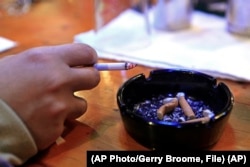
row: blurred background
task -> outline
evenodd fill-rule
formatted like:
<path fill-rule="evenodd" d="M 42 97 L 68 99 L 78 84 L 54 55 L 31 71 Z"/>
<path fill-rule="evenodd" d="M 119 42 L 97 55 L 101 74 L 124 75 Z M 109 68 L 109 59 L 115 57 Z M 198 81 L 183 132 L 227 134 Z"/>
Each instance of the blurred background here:
<path fill-rule="evenodd" d="M 14 43 L 12 48 L 0 53 L 0 56 L 16 53 L 35 46 L 60 44 L 72 42 L 84 42 L 90 44 L 98 50 L 100 58 L 117 60 L 118 61 L 133 61 L 139 64 L 155 68 L 187 68 L 205 72 L 219 77 L 244 80 L 249 78 L 244 71 L 249 71 L 246 66 L 242 69 L 242 63 L 247 62 L 250 53 L 248 52 L 250 31 L 250 24 L 249 17 L 250 5 L 243 0 L 118 0 L 21 0 L 0 0 L 0 37 L 9 39 Z M 132 52 L 134 50 L 126 48 L 122 50 L 121 46 L 131 42 L 135 39 L 129 37 L 134 37 L 145 30 L 148 34 L 150 42 L 138 51 Z M 100 27 L 105 33 L 99 47 L 93 43 L 100 33 Z M 123 13 L 131 5 L 135 12 Z M 240 53 L 241 58 L 235 60 L 235 55 Z M 147 2 L 147 7 L 142 8 L 141 4 Z M 145 38 L 139 38 L 140 42 L 134 43 L 143 43 Z M 160 23 L 164 26 L 159 28 L 156 23 Z M 130 25 L 130 31 L 123 30 Z M 228 61 L 225 65 L 225 57 Z M 112 23 L 113 28 L 108 24 Z M 112 44 L 108 46 L 108 41 Z M 98 9 L 96 4 L 99 4 Z"/>

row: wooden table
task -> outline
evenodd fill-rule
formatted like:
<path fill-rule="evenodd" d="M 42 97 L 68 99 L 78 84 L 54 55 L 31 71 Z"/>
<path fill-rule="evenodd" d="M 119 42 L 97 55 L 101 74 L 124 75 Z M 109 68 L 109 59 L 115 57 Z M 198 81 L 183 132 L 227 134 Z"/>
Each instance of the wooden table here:
<path fill-rule="evenodd" d="M 71 166 L 78 167 L 86 166 L 86 150 L 149 150 L 134 141 L 126 132 L 123 126 L 116 102 L 116 92 L 123 82 L 129 78 L 137 74 L 144 73 L 146 76 L 152 68 L 140 66 L 132 70 L 126 71 L 101 72 L 101 82 L 97 87 L 89 91 L 79 92 L 78 95 L 87 99 L 89 104 L 88 111 L 69 127 L 64 135 L 66 142 L 58 146 L 54 144 L 51 148 L 40 153 L 23 166 L 44 166 L 67 167 Z M 73 42 L 73 35 L 92 29 L 94 24 L 93 9 L 93 1 L 85 0 L 37 0 L 32 6 L 29 12 L 19 16 L 10 16 L 0 13 L 0 36 L 2 36 L 18 42 L 18 46 L 10 50 L 0 53 L 0 57 L 16 53 L 32 47 L 44 45 L 53 45 Z M 234 108 L 224 132 L 220 140 L 211 150 L 250 150 L 250 83 L 241 83 L 228 80 L 219 80 L 217 81 L 226 83 L 231 90 L 235 98 L 235 103 Z M 106 60 L 99 60 L 105 62 Z"/>

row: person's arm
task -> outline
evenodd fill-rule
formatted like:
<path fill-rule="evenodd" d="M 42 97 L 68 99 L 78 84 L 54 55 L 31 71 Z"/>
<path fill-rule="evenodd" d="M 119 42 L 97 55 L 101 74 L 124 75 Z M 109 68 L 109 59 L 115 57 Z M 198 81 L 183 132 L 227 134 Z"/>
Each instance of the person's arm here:
<path fill-rule="evenodd" d="M 16 114 L 4 101 L 0 100 L 0 158 L 2 159 L 2 163 L 7 162 L 13 165 L 20 165 L 26 161 L 27 159 L 31 157 L 37 153 L 37 148 L 33 139 L 30 133 L 27 128 L 22 121 Z"/>
<path fill-rule="evenodd" d="M 85 113 L 87 106 L 87 101 L 81 97 L 77 97 L 74 93 L 78 91 L 91 89 L 98 85 L 100 78 L 99 71 L 92 66 L 97 62 L 97 55 L 94 49 L 87 45 L 83 44 L 67 44 L 63 45 L 39 47 L 28 50 L 15 55 L 5 57 L 0 60 L 0 99 L 2 99 L 0 109 L 0 146 L 2 159 L 7 160 L 13 164 L 20 164 L 24 162 L 38 151 L 46 149 L 55 142 L 58 137 L 63 133 L 65 124 L 69 120 L 73 120 Z"/>

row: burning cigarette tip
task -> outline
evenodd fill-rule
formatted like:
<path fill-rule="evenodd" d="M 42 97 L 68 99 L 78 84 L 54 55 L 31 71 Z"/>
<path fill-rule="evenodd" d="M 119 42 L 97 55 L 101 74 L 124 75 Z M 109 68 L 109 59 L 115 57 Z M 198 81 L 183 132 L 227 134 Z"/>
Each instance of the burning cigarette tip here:
<path fill-rule="evenodd" d="M 136 67 L 137 65 L 138 64 L 126 62 L 125 65 L 125 69 L 128 70 Z"/>

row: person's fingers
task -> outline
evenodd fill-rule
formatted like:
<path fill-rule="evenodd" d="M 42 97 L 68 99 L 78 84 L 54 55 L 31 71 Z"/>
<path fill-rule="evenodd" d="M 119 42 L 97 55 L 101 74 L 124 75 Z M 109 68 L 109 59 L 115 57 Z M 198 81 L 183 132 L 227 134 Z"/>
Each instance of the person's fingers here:
<path fill-rule="evenodd" d="M 39 47 L 30 49 L 25 51 L 19 54 L 25 55 L 29 55 L 36 56 L 40 57 L 41 56 L 53 56 L 53 58 L 56 58 L 62 61 L 66 64 L 71 67 L 80 66 L 88 66 L 92 65 L 97 62 L 98 57 L 96 52 L 93 48 L 88 45 L 79 43 L 74 43 L 70 44 L 66 44 L 53 46 Z M 31 58 L 35 60 L 35 57 Z"/>
<path fill-rule="evenodd" d="M 68 111 L 68 113 L 66 117 L 66 120 L 71 120 L 75 119 L 79 117 L 85 113 L 87 109 L 87 101 L 84 99 L 83 98 L 72 95 L 73 97 L 72 101 L 70 103 L 71 108 Z"/>
<path fill-rule="evenodd" d="M 57 49 L 61 51 L 60 52 L 59 56 L 61 56 L 64 62 L 70 66 L 70 67 L 81 66 L 87 66 L 92 65 L 97 62 L 97 54 L 95 50 L 89 46 L 85 44 L 76 43 L 74 44 L 59 45 Z"/>
<path fill-rule="evenodd" d="M 86 67 L 82 68 L 71 68 L 70 78 L 71 82 L 72 91 L 77 91 L 82 90 L 91 89 L 98 85 L 98 84 L 100 81 L 100 75 L 99 71 L 92 67 Z"/>

